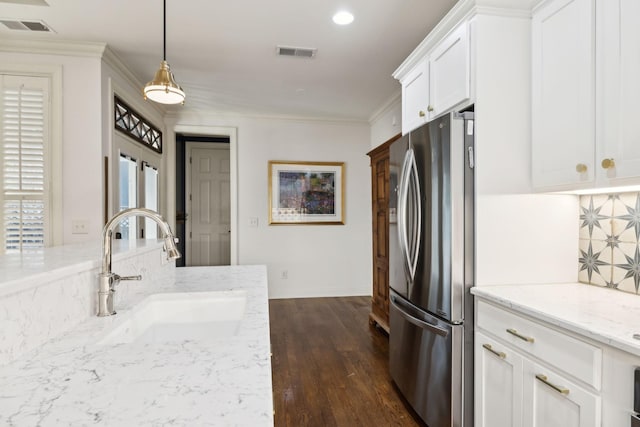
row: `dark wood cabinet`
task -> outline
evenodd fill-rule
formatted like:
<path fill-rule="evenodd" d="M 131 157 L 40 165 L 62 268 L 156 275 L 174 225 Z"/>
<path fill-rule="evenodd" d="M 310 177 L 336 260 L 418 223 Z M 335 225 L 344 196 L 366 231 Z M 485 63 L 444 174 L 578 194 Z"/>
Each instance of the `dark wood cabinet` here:
<path fill-rule="evenodd" d="M 371 324 L 376 324 L 389 333 L 389 258 L 388 254 L 389 246 L 389 199 L 390 191 L 389 184 L 390 180 L 389 163 L 389 146 L 402 135 L 397 135 L 368 153 L 371 164 L 372 206 L 372 265 L 373 269 L 372 298 L 372 305 L 369 320 Z"/>

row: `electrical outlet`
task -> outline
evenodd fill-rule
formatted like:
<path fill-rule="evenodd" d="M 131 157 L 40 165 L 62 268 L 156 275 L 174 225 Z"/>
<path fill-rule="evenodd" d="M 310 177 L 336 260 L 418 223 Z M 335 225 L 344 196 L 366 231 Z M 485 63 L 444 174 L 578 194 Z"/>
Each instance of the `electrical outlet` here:
<path fill-rule="evenodd" d="M 281 275 L 281 279 L 288 279 L 288 271 L 286 270 L 282 270 Z"/>
<path fill-rule="evenodd" d="M 72 234 L 88 234 L 89 232 L 88 227 L 89 229 L 89 221 L 87 220 L 72 220 Z"/>
<path fill-rule="evenodd" d="M 258 227 L 259 222 L 257 217 L 252 217 L 250 218 L 249 219 L 249 226 L 252 227 Z"/>

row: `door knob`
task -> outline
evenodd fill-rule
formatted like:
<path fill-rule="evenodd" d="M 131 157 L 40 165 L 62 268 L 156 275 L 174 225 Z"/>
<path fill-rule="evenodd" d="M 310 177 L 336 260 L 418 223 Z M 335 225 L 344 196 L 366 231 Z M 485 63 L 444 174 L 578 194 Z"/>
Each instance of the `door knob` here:
<path fill-rule="evenodd" d="M 424 111 L 420 110 L 422 111 L 419 111 L 419 117 L 424 117 L 426 115 Z"/>
<path fill-rule="evenodd" d="M 588 166 L 582 163 L 580 163 L 576 165 L 576 172 L 580 173 L 584 173 L 587 172 Z"/>
<path fill-rule="evenodd" d="M 430 104 L 427 109 L 430 113 L 431 112 L 435 110 L 434 109 Z"/>
<path fill-rule="evenodd" d="M 608 158 L 603 160 L 602 160 L 601 164 L 602 168 L 606 169 L 610 169 L 615 167 L 615 162 L 613 158 Z"/>

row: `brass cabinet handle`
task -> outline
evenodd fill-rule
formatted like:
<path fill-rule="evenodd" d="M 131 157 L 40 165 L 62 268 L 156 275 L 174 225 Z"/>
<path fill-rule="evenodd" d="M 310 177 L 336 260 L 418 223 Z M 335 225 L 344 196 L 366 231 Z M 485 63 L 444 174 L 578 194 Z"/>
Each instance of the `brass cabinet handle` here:
<path fill-rule="evenodd" d="M 530 343 L 534 343 L 534 341 L 535 341 L 533 337 L 529 337 L 522 335 L 521 334 L 517 332 L 517 330 L 509 328 L 510 329 L 506 329 L 507 332 L 513 335 L 522 340 Z"/>
<path fill-rule="evenodd" d="M 570 391 L 566 388 L 561 386 L 556 385 L 550 382 L 546 376 L 542 374 L 537 374 L 536 377 L 537 379 L 553 389 L 560 393 L 564 395 L 568 395 Z"/>
<path fill-rule="evenodd" d="M 576 172 L 580 173 L 584 173 L 587 172 L 588 166 L 582 163 L 578 163 L 576 166 Z"/>
<path fill-rule="evenodd" d="M 434 109 L 430 104 L 427 109 L 429 112 L 433 112 L 434 110 Z"/>
<path fill-rule="evenodd" d="M 502 359 L 504 359 L 506 358 L 506 354 L 503 352 L 501 352 L 494 350 L 490 344 L 483 344 L 483 348 L 484 348 L 495 355 Z"/>
<path fill-rule="evenodd" d="M 421 110 L 420 112 L 419 110 L 419 117 L 425 117 L 426 113 L 425 112 Z"/>
<path fill-rule="evenodd" d="M 606 169 L 610 169 L 615 167 L 615 160 L 612 158 L 605 158 L 607 159 L 603 159 L 601 163 L 602 168 Z"/>

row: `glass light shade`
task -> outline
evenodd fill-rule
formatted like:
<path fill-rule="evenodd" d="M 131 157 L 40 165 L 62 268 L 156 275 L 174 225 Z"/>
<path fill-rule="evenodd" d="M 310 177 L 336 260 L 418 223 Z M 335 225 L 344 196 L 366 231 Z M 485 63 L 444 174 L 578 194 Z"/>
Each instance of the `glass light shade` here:
<path fill-rule="evenodd" d="M 148 82 L 144 88 L 144 97 L 158 103 L 167 104 L 173 104 L 184 103 L 185 97 L 185 93 L 179 85 L 175 82 L 174 77 L 167 62 L 163 60 L 152 81 Z"/>

